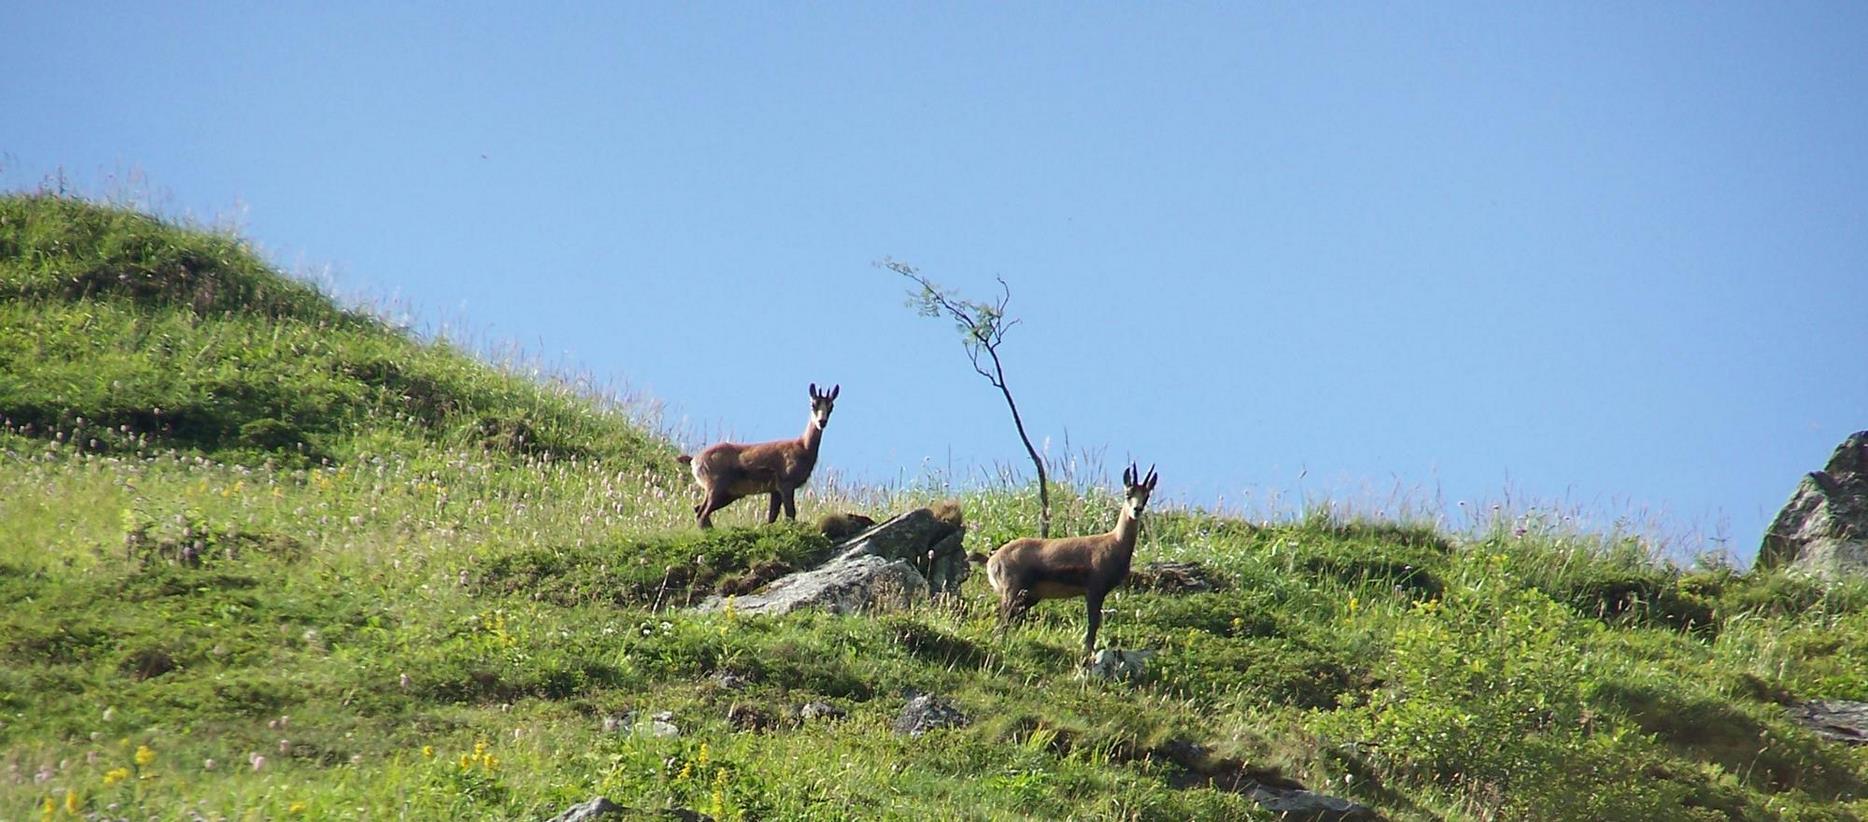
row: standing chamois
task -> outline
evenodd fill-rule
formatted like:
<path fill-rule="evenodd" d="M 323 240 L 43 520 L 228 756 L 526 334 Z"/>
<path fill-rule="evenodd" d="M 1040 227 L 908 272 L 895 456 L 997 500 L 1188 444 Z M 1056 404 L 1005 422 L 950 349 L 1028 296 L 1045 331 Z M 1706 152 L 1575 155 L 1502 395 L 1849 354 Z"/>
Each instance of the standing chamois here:
<path fill-rule="evenodd" d="M 770 500 L 767 523 L 775 522 L 782 504 L 788 518 L 796 520 L 795 491 L 808 481 L 816 463 L 823 432 L 841 388 L 835 385 L 828 393 L 820 393 L 813 382 L 810 386 L 811 415 L 804 434 L 796 439 L 750 444 L 724 442 L 711 445 L 696 456 L 681 455 L 678 461 L 688 464 L 704 495 L 703 501 L 695 506 L 699 527 L 710 529 L 712 513 L 743 497 L 761 493 L 770 493 Z"/>
<path fill-rule="evenodd" d="M 1048 539 L 1026 538 L 1009 541 L 992 554 L 986 564 L 988 579 L 999 598 L 1002 623 L 1009 624 L 1042 599 L 1085 597 L 1088 615 L 1084 652 L 1092 654 L 1106 594 L 1123 582 L 1129 572 L 1141 515 L 1158 480 L 1152 465 L 1144 480 L 1133 464 L 1124 471 L 1125 503 L 1113 531 L 1096 535 Z"/>

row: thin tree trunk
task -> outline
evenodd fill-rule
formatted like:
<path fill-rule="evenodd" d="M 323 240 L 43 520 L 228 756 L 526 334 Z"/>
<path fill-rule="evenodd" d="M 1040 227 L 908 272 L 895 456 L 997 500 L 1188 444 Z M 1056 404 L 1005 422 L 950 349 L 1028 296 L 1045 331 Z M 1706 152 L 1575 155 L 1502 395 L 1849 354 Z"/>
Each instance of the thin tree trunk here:
<path fill-rule="evenodd" d="M 1005 398 L 1012 415 L 1016 429 L 1027 452 L 1035 467 L 1040 487 L 1040 538 L 1048 538 L 1051 515 L 1048 498 L 1048 479 L 1043 460 L 1032 444 L 1023 426 L 1021 417 L 1004 378 L 1002 365 L 994 350 L 987 348 L 988 352 L 992 357 L 997 375 L 996 384 Z"/>

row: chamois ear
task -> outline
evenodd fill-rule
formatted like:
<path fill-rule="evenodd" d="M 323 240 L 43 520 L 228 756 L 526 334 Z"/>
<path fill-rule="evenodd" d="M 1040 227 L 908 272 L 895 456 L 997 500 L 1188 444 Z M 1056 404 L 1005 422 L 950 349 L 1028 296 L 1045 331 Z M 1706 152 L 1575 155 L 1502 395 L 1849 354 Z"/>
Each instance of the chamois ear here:
<path fill-rule="evenodd" d="M 814 400 L 819 399 L 820 396 L 814 382 L 809 384 L 808 389 L 810 397 Z"/>
<path fill-rule="evenodd" d="M 840 384 L 834 385 L 827 396 L 827 398 L 834 401 L 840 393 Z"/>
<path fill-rule="evenodd" d="M 1125 468 L 1122 478 L 1125 487 L 1129 487 L 1134 485 L 1134 475 L 1135 467 L 1132 465 Z"/>
<path fill-rule="evenodd" d="M 1158 476 L 1155 470 L 1155 466 L 1151 465 L 1144 484 L 1147 489 L 1152 492 L 1158 482 Z"/>

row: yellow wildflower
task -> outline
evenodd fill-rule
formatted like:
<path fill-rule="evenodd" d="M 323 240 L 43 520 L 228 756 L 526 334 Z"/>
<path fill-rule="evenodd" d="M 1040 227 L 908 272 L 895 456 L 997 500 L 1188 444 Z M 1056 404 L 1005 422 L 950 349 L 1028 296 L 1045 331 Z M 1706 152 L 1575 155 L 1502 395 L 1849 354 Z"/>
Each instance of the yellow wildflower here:
<path fill-rule="evenodd" d="M 55 801 L 51 796 L 47 796 L 44 801 L 42 807 L 42 818 L 46 820 L 51 820 L 55 815 L 57 808 Z"/>
<path fill-rule="evenodd" d="M 421 750 L 423 757 L 432 759 L 435 755 L 435 748 L 431 745 L 424 745 Z"/>
<path fill-rule="evenodd" d="M 103 777 L 103 781 L 106 786 L 112 785 L 127 778 L 131 775 L 130 769 L 126 767 L 118 767 L 105 773 Z"/>
<path fill-rule="evenodd" d="M 82 804 L 74 790 L 68 790 L 64 802 L 64 807 L 68 813 L 75 816 L 78 815 L 82 808 Z"/>
<path fill-rule="evenodd" d="M 726 771 L 722 770 L 716 771 L 712 789 L 712 814 L 715 819 L 722 819 L 726 817 L 725 808 L 725 789 L 728 777 Z"/>
<path fill-rule="evenodd" d="M 303 801 L 295 801 L 290 804 L 288 808 L 288 813 L 293 814 L 301 814 L 306 812 L 309 807 L 307 803 Z"/>
<path fill-rule="evenodd" d="M 134 761 L 140 767 L 145 767 L 151 764 L 156 758 L 155 752 L 146 745 L 139 745 L 134 755 Z"/>
<path fill-rule="evenodd" d="M 697 764 L 703 767 L 708 766 L 710 755 L 709 745 L 705 742 L 700 743 L 697 759 Z"/>

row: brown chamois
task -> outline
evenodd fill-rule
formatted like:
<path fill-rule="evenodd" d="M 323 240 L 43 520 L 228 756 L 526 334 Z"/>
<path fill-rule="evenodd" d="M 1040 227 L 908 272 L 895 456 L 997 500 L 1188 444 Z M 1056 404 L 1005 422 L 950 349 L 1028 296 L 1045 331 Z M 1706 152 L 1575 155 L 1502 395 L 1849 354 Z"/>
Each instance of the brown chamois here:
<path fill-rule="evenodd" d="M 690 465 L 693 476 L 703 491 L 703 501 L 695 507 L 699 528 L 711 528 L 711 513 L 743 497 L 763 493 L 771 494 L 767 522 L 775 522 L 782 504 L 788 518 L 796 520 L 795 491 L 809 480 L 817 460 L 821 439 L 840 389 L 837 385 L 825 393 L 820 393 L 813 382 L 809 387 L 811 415 L 804 434 L 796 439 L 750 444 L 722 442 L 708 447 L 695 456 L 681 455 L 678 461 Z"/>
<path fill-rule="evenodd" d="M 1108 593 L 1123 582 L 1129 572 L 1138 533 L 1140 517 L 1158 480 L 1152 465 L 1144 479 L 1133 464 L 1124 471 L 1125 503 L 1114 528 L 1104 534 L 1048 539 L 1026 538 L 1010 541 L 994 552 L 986 562 L 987 577 L 999 598 L 1002 623 L 1009 625 L 1041 599 L 1085 597 L 1087 609 L 1086 654 L 1093 653 L 1104 601 Z"/>

